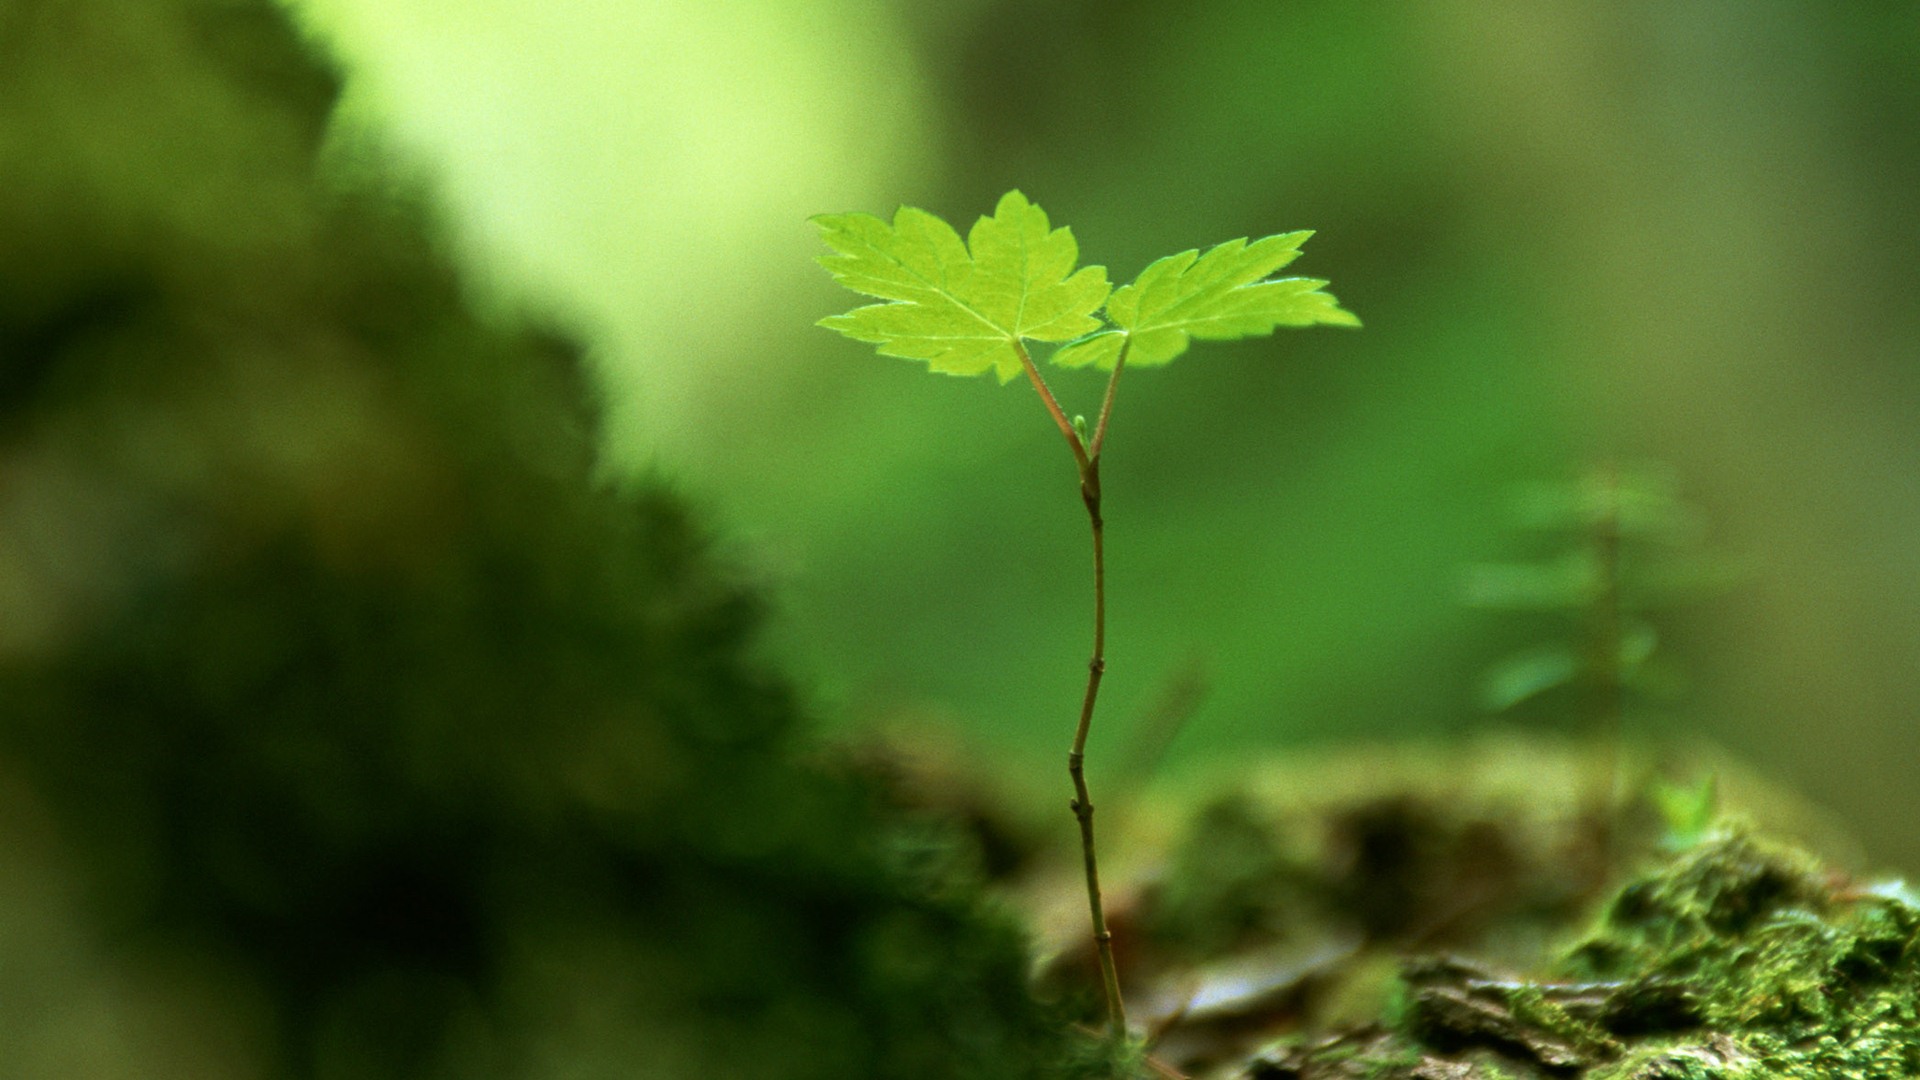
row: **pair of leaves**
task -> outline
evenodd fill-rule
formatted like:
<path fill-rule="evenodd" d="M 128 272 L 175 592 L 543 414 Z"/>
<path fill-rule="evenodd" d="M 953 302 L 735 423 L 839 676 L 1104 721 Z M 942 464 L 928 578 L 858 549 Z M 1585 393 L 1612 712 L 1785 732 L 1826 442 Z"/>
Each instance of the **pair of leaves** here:
<path fill-rule="evenodd" d="M 1489 711 L 1501 712 L 1553 690 L 1580 682 L 1583 677 L 1595 677 L 1592 658 L 1573 642 L 1554 642 L 1523 650 L 1500 661 L 1487 672 L 1481 684 L 1481 702 Z M 1637 620 L 1629 623 L 1619 644 L 1619 653 L 1606 677 L 1617 679 L 1622 686 L 1656 698 L 1676 696 L 1678 692 L 1675 676 L 1651 665 L 1658 638 L 1652 625 Z"/>
<path fill-rule="evenodd" d="M 964 241 L 941 219 L 917 208 L 901 207 L 891 224 L 868 214 L 823 215 L 815 219 L 833 252 L 820 262 L 847 288 L 884 301 L 821 320 L 820 325 L 876 346 L 881 354 L 926 361 L 932 371 L 971 376 L 993 370 L 1004 383 L 1022 373 L 1025 341 L 1066 342 L 1051 358 L 1057 365 L 1113 369 L 1129 340 L 1127 359 L 1136 365 L 1162 365 L 1186 351 L 1191 339 L 1227 340 L 1270 333 L 1278 326 L 1359 325 L 1314 278 L 1266 279 L 1296 257 L 1309 231 L 1223 243 L 1204 253 L 1186 251 L 1154 262 L 1131 284 L 1113 291 L 1101 266 L 1075 269 L 1079 250 L 1069 228 L 1051 228 L 1046 213 L 1016 190 L 1003 196 L 992 216 L 979 218 Z M 1095 316 L 1104 307 L 1110 330 Z"/>
<path fill-rule="evenodd" d="M 1558 612 L 1577 614 L 1593 607 L 1607 587 L 1606 573 L 1593 550 L 1575 548 L 1536 562 L 1478 564 L 1468 568 L 1463 578 L 1462 599 L 1470 607 L 1522 612 Z M 1638 551 L 1625 580 L 1613 582 L 1619 605 L 1625 610 L 1646 611 L 1728 592 L 1751 572 L 1748 565 L 1730 557 L 1691 553 L 1662 553 Z"/>
<path fill-rule="evenodd" d="M 1695 544 L 1704 536 L 1705 526 L 1699 511 L 1680 498 L 1678 478 L 1670 468 L 1650 461 L 1624 465 L 1609 464 L 1590 469 L 1575 481 L 1531 484 L 1517 490 L 1512 509 L 1513 524 L 1520 529 L 1550 533 L 1587 533 L 1603 527 L 1617 533 L 1622 539 L 1673 547 Z"/>

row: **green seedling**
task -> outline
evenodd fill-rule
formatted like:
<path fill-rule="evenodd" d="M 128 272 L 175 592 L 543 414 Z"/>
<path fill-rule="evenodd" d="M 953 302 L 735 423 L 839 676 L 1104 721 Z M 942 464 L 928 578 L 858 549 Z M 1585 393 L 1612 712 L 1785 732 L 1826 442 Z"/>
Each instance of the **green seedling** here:
<path fill-rule="evenodd" d="M 1601 464 L 1571 484 L 1545 484 L 1523 490 L 1514 507 L 1514 525 L 1561 547 L 1534 562 L 1474 566 L 1466 581 L 1466 600 L 1471 606 L 1558 616 L 1573 633 L 1512 656 L 1490 669 L 1482 689 L 1482 703 L 1494 711 L 1503 711 L 1542 695 L 1584 687 L 1595 695 L 1600 726 L 1612 726 L 1630 698 L 1658 700 L 1675 696 L 1681 684 L 1678 673 L 1659 663 L 1654 615 L 1661 610 L 1728 588 L 1742 571 L 1733 561 L 1700 554 L 1704 529 L 1699 512 L 1680 499 L 1667 472 L 1648 466 L 1629 468 Z"/>
<path fill-rule="evenodd" d="M 1466 601 L 1473 606 L 1546 616 L 1562 625 L 1564 632 L 1501 660 L 1487 672 L 1481 690 L 1482 704 L 1492 711 L 1509 711 L 1536 699 L 1556 698 L 1584 712 L 1602 751 L 1596 794 L 1611 807 L 1617 784 L 1614 757 L 1629 706 L 1675 700 L 1685 682 L 1660 651 L 1655 615 L 1673 606 L 1727 588 L 1742 571 L 1727 559 L 1700 554 L 1705 530 L 1700 512 L 1681 499 L 1671 472 L 1651 465 L 1625 467 L 1603 462 L 1573 481 L 1523 488 L 1513 507 L 1513 525 L 1546 545 L 1538 561 L 1474 566 L 1466 582 Z"/>
<path fill-rule="evenodd" d="M 971 228 L 965 240 L 944 220 L 923 210 L 902 206 L 891 222 L 860 212 L 814 218 L 832 252 L 819 260 L 846 288 L 882 301 L 821 320 L 820 325 L 878 347 L 879 354 L 926 362 L 930 371 L 962 376 L 995 373 L 1003 384 L 1025 375 L 1067 443 L 1077 469 L 1080 497 L 1090 520 L 1094 579 L 1093 643 L 1084 694 L 1068 757 L 1093 933 L 1103 981 L 1110 1035 L 1117 1042 L 1127 1037 L 1126 1017 L 1099 885 L 1091 799 L 1083 770 L 1086 745 L 1105 666 L 1104 528 L 1099 467 L 1122 369 L 1164 365 L 1184 353 L 1192 340 L 1231 340 L 1269 334 L 1279 326 L 1360 325 L 1314 278 L 1270 276 L 1295 259 L 1310 232 L 1298 231 L 1255 240 L 1234 239 L 1201 252 L 1192 249 L 1154 261 L 1130 284 L 1113 290 L 1102 266 L 1078 267 L 1078 246 L 1069 228 L 1052 228 L 1046 213 L 1013 190 Z M 1064 410 L 1031 354 L 1033 343 L 1056 345 L 1048 358 L 1053 365 L 1110 372 L 1094 424 Z"/>

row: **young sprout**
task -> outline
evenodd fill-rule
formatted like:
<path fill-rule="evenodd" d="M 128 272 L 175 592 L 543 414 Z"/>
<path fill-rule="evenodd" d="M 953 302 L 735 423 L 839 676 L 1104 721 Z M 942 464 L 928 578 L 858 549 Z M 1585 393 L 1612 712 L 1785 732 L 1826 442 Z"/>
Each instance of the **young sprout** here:
<path fill-rule="evenodd" d="M 1585 707 L 1603 758 L 1598 795 L 1611 808 L 1617 782 L 1613 760 L 1629 703 L 1676 697 L 1681 678 L 1659 656 L 1653 614 L 1678 602 L 1725 587 L 1738 571 L 1730 562 L 1696 554 L 1705 531 L 1699 512 L 1680 498 L 1670 472 L 1650 465 L 1624 467 L 1605 462 L 1589 469 L 1573 483 L 1540 484 L 1522 490 L 1514 506 L 1514 525 L 1557 546 L 1536 562 L 1480 565 L 1469 571 L 1465 598 L 1471 606 L 1546 614 L 1563 623 L 1570 632 L 1504 658 L 1487 672 L 1481 691 L 1482 704 L 1492 711 L 1508 711 L 1537 698 L 1560 696 Z"/>
<path fill-rule="evenodd" d="M 927 362 L 930 371 L 965 376 L 993 372 L 1003 384 L 1024 375 L 1070 448 L 1091 530 L 1094 588 L 1093 641 L 1084 693 L 1068 756 L 1093 935 L 1102 975 L 1110 1037 L 1117 1043 L 1127 1037 L 1126 1017 L 1099 882 L 1094 835 L 1094 808 L 1085 775 L 1085 751 L 1105 666 L 1104 528 L 1100 466 L 1122 369 L 1164 365 L 1185 352 L 1192 340 L 1229 340 L 1268 334 L 1279 326 L 1360 325 L 1315 279 L 1270 276 L 1294 259 L 1311 232 L 1301 231 L 1186 251 L 1154 261 L 1130 284 L 1113 290 L 1101 266 L 1077 267 L 1078 246 L 1069 228 L 1052 228 L 1045 212 L 1014 190 L 1001 198 L 993 215 L 978 218 L 964 241 L 947 222 L 923 210 L 902 206 L 890 222 L 859 212 L 814 218 L 832 252 L 818 260 L 847 288 L 882 301 L 821 320 L 820 325 L 878 347 L 879 354 Z M 1109 377 L 1094 424 L 1063 409 L 1029 350 L 1034 343 L 1058 344 L 1047 360 L 1058 367 L 1105 369 Z"/>

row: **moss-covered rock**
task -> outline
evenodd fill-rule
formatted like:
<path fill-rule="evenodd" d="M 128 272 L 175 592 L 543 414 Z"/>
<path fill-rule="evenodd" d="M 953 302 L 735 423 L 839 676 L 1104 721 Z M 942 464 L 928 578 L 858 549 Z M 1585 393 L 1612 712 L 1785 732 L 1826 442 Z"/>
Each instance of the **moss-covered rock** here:
<path fill-rule="evenodd" d="M 1387 1023 L 1271 1052 L 1238 1073 L 1249 1078 L 1581 1077 L 1596 1080 L 1732 1080 L 1905 1077 L 1920 1074 L 1920 908 L 1903 885 L 1860 886 L 1797 849 L 1735 830 L 1718 832 L 1622 887 L 1598 924 L 1542 976 L 1519 978 L 1456 960 L 1418 960 L 1404 968 L 1401 1004 Z"/>

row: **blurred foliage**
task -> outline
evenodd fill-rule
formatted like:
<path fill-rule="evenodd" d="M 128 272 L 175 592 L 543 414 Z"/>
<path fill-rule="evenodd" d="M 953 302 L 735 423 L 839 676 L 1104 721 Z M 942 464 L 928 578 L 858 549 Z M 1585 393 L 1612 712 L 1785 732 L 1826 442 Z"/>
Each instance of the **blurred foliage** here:
<path fill-rule="evenodd" d="M 1911 238 L 1920 230 L 1920 14 L 1906 1 L 1535 5 L 1437 0 L 1394 6 L 1227 0 L 1173 6 L 1128 0 L 757 0 L 741 4 L 580 0 L 306 0 L 301 10 L 351 58 L 354 116 L 389 127 L 455 203 L 461 245 L 487 265 L 496 290 L 542 297 L 599 327 L 613 469 L 658 459 L 718 499 L 745 546 L 783 581 L 777 642 L 822 699 L 857 718 L 938 711 L 1051 764 L 1074 708 L 1085 596 L 1072 476 L 1018 469 L 1055 436 L 1037 409 L 1021 427 L 989 386 L 918 387 L 913 370 L 807 329 L 840 303 L 811 262 L 810 213 L 914 205 L 958 219 L 1016 185 L 1051 211 L 1123 281 L 1163 251 L 1311 225 L 1315 267 L 1368 322 L 1364 333 L 1223 346 L 1170 381 L 1150 373 L 1120 402 L 1111 457 L 1112 704 L 1124 715 L 1196 654 L 1214 671 L 1214 686 L 1173 760 L 1250 745 L 1457 729 L 1473 721 L 1475 675 L 1516 641 L 1455 605 L 1456 567 L 1496 557 L 1504 541 L 1496 508 L 1509 485 L 1602 459 L 1658 458 L 1683 474 L 1730 548 L 1764 560 L 1753 586 L 1663 626 L 1668 643 L 1700 657 L 1693 722 L 1848 809 L 1889 857 L 1920 860 L 1901 821 L 1920 732 L 1908 719 L 1920 692 L 1920 487 L 1920 315 Z M 1070 411 L 1094 413 L 1097 375 L 1057 385 Z"/>
<path fill-rule="evenodd" d="M 1651 465 L 1622 466 L 1609 463 L 1592 466 L 1574 482 L 1532 484 L 1520 490 L 1511 514 L 1517 530 L 1534 549 L 1535 561 L 1480 564 L 1469 569 L 1464 591 L 1467 604 L 1533 618 L 1529 646 L 1498 661 L 1484 677 L 1480 700 L 1491 711 L 1510 710 L 1540 696 L 1572 694 L 1593 699 L 1574 707 L 1558 703 L 1565 713 L 1610 713 L 1588 721 L 1591 730 L 1612 730 L 1629 704 L 1673 704 L 1685 687 L 1685 674 L 1664 654 L 1656 656 L 1660 634 L 1653 618 L 1677 605 L 1727 589 L 1742 575 L 1732 559 L 1702 554 L 1705 527 L 1698 509 L 1680 499 L 1672 473 Z"/>
<path fill-rule="evenodd" d="M 579 349 L 562 335 L 475 312 L 419 207 L 384 193 L 343 194 L 315 178 L 336 80 L 272 4 L 206 0 L 143 4 L 5 0 L 0 14 L 0 1075 L 115 1077 L 996 1077 L 1053 1075 L 1075 1048 L 1027 993 L 1026 949 L 1012 924 L 985 907 L 940 827 L 884 814 L 866 780 L 797 764 L 801 710 L 752 653 L 760 603 L 710 551 L 703 526 L 657 478 L 595 482 L 599 433 Z"/>

